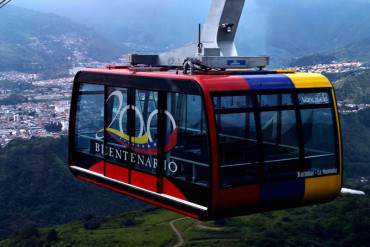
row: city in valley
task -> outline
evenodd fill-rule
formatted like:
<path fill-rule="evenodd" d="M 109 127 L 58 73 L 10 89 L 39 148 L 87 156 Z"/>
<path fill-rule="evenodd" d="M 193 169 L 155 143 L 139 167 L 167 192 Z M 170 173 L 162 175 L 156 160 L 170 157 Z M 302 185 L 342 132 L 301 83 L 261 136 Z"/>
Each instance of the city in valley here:
<path fill-rule="evenodd" d="M 73 77 L 69 77 L 45 80 L 40 79 L 38 75 L 13 72 L 0 72 L 0 147 L 4 147 L 12 140 L 16 138 L 22 138 L 29 139 L 33 137 L 59 137 L 66 134 L 68 129 L 68 123 L 70 99 Z"/>
<path fill-rule="evenodd" d="M 73 75 L 79 68 L 70 69 L 70 75 L 62 78 L 44 79 L 41 74 L 34 74 L 15 72 L 0 72 L 0 148 L 4 147 L 12 140 L 18 138 L 29 139 L 35 137 L 52 137 L 57 138 L 68 133 L 68 124 L 70 100 L 73 79 Z M 348 62 L 347 63 L 323 64 L 307 67 L 291 68 L 299 71 L 316 72 L 320 73 L 322 72 L 341 73 L 365 69 L 360 62 Z M 342 114 L 348 114 L 355 113 L 370 107 L 370 105 L 361 104 L 359 105 L 338 102 L 339 107 Z"/>

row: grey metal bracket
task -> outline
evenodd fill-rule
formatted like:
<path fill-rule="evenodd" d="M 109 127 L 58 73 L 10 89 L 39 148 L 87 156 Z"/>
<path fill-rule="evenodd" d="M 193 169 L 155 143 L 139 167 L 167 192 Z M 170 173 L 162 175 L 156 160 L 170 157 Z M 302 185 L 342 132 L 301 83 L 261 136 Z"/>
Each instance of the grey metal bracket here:
<path fill-rule="evenodd" d="M 198 43 L 192 43 L 177 49 L 157 55 L 141 55 L 135 54 L 130 56 L 129 60 L 132 65 L 144 64 L 154 66 L 183 66 L 184 61 L 188 58 L 195 58 L 208 67 L 220 69 L 235 68 L 239 68 L 243 69 L 250 68 L 265 68 L 269 63 L 269 57 L 264 56 L 254 57 L 245 57 L 239 56 L 235 44 L 235 37 L 245 2 L 245 0 L 212 0 L 210 11 L 206 22 L 199 31 L 200 35 Z"/>

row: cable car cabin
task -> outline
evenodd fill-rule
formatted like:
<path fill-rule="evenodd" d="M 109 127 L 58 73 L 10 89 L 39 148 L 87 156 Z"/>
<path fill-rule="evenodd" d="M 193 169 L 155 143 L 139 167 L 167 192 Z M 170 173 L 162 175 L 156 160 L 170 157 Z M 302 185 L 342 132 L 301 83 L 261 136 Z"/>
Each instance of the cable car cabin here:
<path fill-rule="evenodd" d="M 334 199 L 340 191 L 342 182 L 342 154 L 340 125 L 334 92 L 331 84 L 323 75 L 276 71 L 262 71 L 258 72 L 228 71 L 209 74 L 186 75 L 168 71 L 149 71 L 133 70 L 128 67 L 112 67 L 105 69 L 86 69 L 78 73 L 74 83 L 70 127 L 70 171 L 80 179 L 188 216 L 204 220 L 241 215 L 277 209 L 287 208 L 326 202 Z"/>

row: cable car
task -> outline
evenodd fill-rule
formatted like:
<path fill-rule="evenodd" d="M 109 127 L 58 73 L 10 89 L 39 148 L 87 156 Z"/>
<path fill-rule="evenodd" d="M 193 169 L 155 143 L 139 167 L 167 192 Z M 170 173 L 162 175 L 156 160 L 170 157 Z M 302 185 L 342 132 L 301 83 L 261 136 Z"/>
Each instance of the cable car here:
<path fill-rule="evenodd" d="M 73 93 L 70 129 L 70 168 L 73 174 L 81 179 L 177 212 L 199 219 L 208 219 L 238 215 L 280 208 L 300 206 L 332 200 L 340 193 L 342 177 L 342 157 L 339 120 L 333 88 L 328 80 L 320 74 L 282 73 L 278 71 L 266 71 L 257 73 L 223 72 L 217 75 L 184 75 L 171 71 L 145 72 L 135 72 L 129 68 L 110 68 L 104 69 L 85 69 L 76 76 Z"/>
<path fill-rule="evenodd" d="M 269 60 L 265 57 L 239 57 L 236 53 L 234 38 L 244 0 L 213 0 L 209 20 L 200 30 L 198 43 L 167 53 L 156 55 L 130 55 L 130 66 L 110 66 L 99 69 L 83 69 L 75 76 L 71 105 L 69 136 L 69 167 L 74 176 L 80 179 L 176 212 L 201 220 L 207 220 L 321 203 L 333 200 L 340 192 L 342 184 L 342 151 L 340 125 L 334 90 L 329 80 L 321 74 L 298 73 L 286 70 L 264 70 Z"/>

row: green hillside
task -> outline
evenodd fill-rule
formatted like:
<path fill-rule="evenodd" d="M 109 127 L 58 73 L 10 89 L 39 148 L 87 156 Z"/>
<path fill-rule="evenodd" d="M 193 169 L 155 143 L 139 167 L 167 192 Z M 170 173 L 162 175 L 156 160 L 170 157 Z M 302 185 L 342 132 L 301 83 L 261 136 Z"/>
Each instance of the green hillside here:
<path fill-rule="evenodd" d="M 66 225 L 38 229 L 29 226 L 22 229 L 13 238 L 0 243 L 0 246 L 117 246 L 144 246 L 148 247 L 167 246 L 175 246 L 179 239 L 170 225 L 172 223 L 184 239 L 183 246 L 259 246 L 263 247 L 272 246 L 353 246 L 368 246 L 370 239 L 368 232 L 370 228 L 370 197 L 343 196 L 333 202 L 328 204 L 310 207 L 280 211 L 215 221 L 215 222 L 202 223 L 165 210 L 141 211 L 119 215 L 114 217 L 107 217 L 87 219 Z"/>
<path fill-rule="evenodd" d="M 316 51 L 311 54 L 306 55 L 301 57 L 291 59 L 289 66 L 309 66 L 319 64 L 329 64 L 333 61 L 341 62 L 342 61 L 359 61 L 364 63 L 368 65 L 370 62 L 370 38 L 366 38 L 362 40 L 355 42 L 351 42 L 343 46 L 333 46 L 332 49 L 328 49 L 328 51 L 319 53 Z"/>
<path fill-rule="evenodd" d="M 335 82 L 335 86 L 337 94 L 338 99 L 347 103 L 366 104 L 370 104 L 370 70 L 364 70 L 366 71 L 354 72 L 348 73 L 341 77 Z"/>
<path fill-rule="evenodd" d="M 338 59 L 343 59 L 347 60 L 349 59 L 363 61 L 370 62 L 370 39 L 369 37 L 367 38 L 356 42 L 352 42 L 341 48 L 334 51 L 333 55 Z"/>
<path fill-rule="evenodd" d="M 98 35 L 94 30 L 53 14 L 47 14 L 12 6 L 8 6 L 0 15 L 0 71 L 12 70 L 37 72 L 42 71 L 45 73 L 49 71 L 63 71 L 81 62 L 88 62 L 92 60 L 105 61 L 110 61 L 120 56 L 127 51 L 125 47 Z"/>
<path fill-rule="evenodd" d="M 34 224 L 38 226 L 61 224 L 76 220 L 89 215 L 112 215 L 125 211 L 145 207 L 144 203 L 125 197 L 104 189 L 78 181 L 71 175 L 67 167 L 67 144 L 66 137 L 62 139 L 50 139 L 16 140 L 12 142 L 4 149 L 0 150 L 0 239 L 10 235 L 22 226 L 26 224 Z"/>
<path fill-rule="evenodd" d="M 370 166 L 369 162 L 370 158 L 370 128 L 369 124 L 370 118 L 370 110 L 364 110 L 359 113 L 355 114 L 347 115 L 341 117 L 342 122 L 344 151 L 345 165 L 345 178 L 357 178 L 361 176 L 370 178 Z"/>

